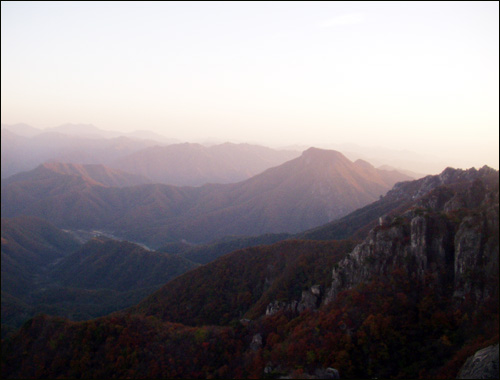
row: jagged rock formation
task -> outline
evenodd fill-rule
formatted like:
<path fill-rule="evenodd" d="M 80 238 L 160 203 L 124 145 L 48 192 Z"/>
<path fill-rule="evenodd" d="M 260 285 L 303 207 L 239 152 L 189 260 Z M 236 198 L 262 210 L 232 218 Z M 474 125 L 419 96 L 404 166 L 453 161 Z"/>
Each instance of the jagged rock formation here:
<path fill-rule="evenodd" d="M 376 276 L 386 276 L 396 269 L 401 267 L 414 281 L 425 282 L 427 275 L 432 275 L 438 282 L 442 291 L 461 299 L 468 293 L 477 303 L 498 291 L 498 242 L 499 230 L 498 221 L 499 213 L 498 172 L 484 166 L 480 171 L 473 169 L 467 171 L 448 169 L 438 176 L 426 177 L 412 196 L 426 195 L 416 200 L 415 206 L 396 217 L 382 217 L 378 226 L 370 231 L 369 236 L 333 269 L 332 284 L 325 301 L 327 303 L 335 299 L 339 292 L 370 280 Z M 449 186 L 434 186 L 444 182 Z M 427 188 L 433 189 L 425 194 Z"/>
<path fill-rule="evenodd" d="M 459 379 L 499 379 L 499 344 L 496 344 L 477 351 L 473 356 L 469 357 L 461 369 L 457 377 Z"/>
<path fill-rule="evenodd" d="M 496 176 L 498 181 L 498 171 L 495 170 L 485 165 L 478 170 L 474 168 L 464 170 L 447 167 L 443 172 L 438 175 L 430 175 L 415 181 L 402 182 L 396 183 L 391 191 L 386 195 L 398 195 L 402 198 L 407 198 L 416 199 L 425 195 L 434 189 L 443 185 L 447 185 L 472 182 L 478 179 L 483 180 L 489 180 Z"/>
<path fill-rule="evenodd" d="M 297 301 L 295 300 L 291 301 L 290 303 L 282 301 L 275 300 L 268 305 L 266 309 L 266 316 L 274 315 L 280 311 L 282 311 L 296 313 L 297 309 Z"/>
<path fill-rule="evenodd" d="M 252 351 L 256 351 L 260 349 L 262 346 L 262 336 L 260 333 L 253 335 L 252 340 L 250 346 L 250 348 Z"/>
<path fill-rule="evenodd" d="M 399 182 L 384 196 L 375 202 L 363 207 L 344 217 L 297 235 L 298 238 L 318 240 L 342 239 L 349 238 L 364 239 L 370 230 L 376 226 L 378 222 L 390 215 L 399 214 L 411 207 L 422 197 L 438 187 L 445 185 L 451 185 L 466 182 L 472 182 L 477 179 L 488 182 L 498 180 L 498 172 L 487 165 L 478 170 L 474 168 L 466 170 L 448 168 L 438 175 L 430 175 L 418 180 Z M 476 196 L 475 189 L 464 198 L 456 198 L 447 206 L 451 208 L 469 207 Z M 433 202 L 439 202 L 438 198 Z"/>
<path fill-rule="evenodd" d="M 320 306 L 323 294 L 322 289 L 320 285 L 312 285 L 309 290 L 302 290 L 301 301 L 294 300 L 290 302 L 278 301 L 271 302 L 266 309 L 266 314 L 267 316 L 276 314 L 277 312 L 282 311 L 289 312 L 294 314 L 299 313 L 306 310 L 316 310 Z"/>

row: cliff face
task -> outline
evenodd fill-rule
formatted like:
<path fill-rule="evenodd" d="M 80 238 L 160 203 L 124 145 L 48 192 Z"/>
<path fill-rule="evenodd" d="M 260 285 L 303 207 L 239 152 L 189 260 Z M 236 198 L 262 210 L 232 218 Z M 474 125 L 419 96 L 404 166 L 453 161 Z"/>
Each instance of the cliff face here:
<path fill-rule="evenodd" d="M 496 344 L 477 351 L 473 356 L 469 357 L 461 369 L 457 377 L 459 379 L 498 379 L 499 375 L 499 345 Z"/>
<path fill-rule="evenodd" d="M 333 270 L 331 287 L 325 299 L 326 303 L 333 301 L 340 292 L 378 276 L 386 276 L 396 269 L 403 269 L 414 282 L 425 283 L 427 275 L 433 276 L 439 285 L 440 291 L 459 300 L 469 296 L 477 303 L 498 292 L 498 267 L 499 213 L 498 172 L 495 180 L 489 168 L 484 168 L 479 171 L 472 169 L 468 171 L 448 169 L 438 176 L 429 177 L 414 189 L 413 197 L 420 195 L 426 187 L 433 189 L 416 200 L 415 206 L 398 216 L 380 218 L 379 226 L 371 230 L 364 242 L 360 244 L 342 261 Z M 449 183 L 449 185 L 436 186 L 434 182 Z M 426 180 L 429 186 L 422 186 Z"/>
<path fill-rule="evenodd" d="M 308 290 L 303 290 L 300 301 L 293 300 L 290 302 L 283 302 L 277 301 L 272 302 L 267 306 L 266 311 L 266 316 L 273 315 L 280 311 L 283 311 L 295 314 L 300 313 L 305 310 L 316 310 L 320 306 L 323 293 L 322 289 L 320 285 L 314 285 Z"/>

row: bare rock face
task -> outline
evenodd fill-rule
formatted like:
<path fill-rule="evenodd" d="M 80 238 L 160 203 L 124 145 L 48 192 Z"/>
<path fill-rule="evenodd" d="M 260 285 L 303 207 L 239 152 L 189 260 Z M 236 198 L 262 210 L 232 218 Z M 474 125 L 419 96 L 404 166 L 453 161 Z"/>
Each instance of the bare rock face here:
<path fill-rule="evenodd" d="M 332 278 L 332 285 L 326 299 L 327 302 L 334 300 L 340 291 L 357 285 L 370 279 L 374 276 L 387 274 L 390 270 L 407 256 L 409 248 L 409 231 L 401 226 L 394 226 L 386 228 L 377 228 L 371 231 L 367 239 L 362 243 L 355 247 L 352 253 L 339 263 L 333 271 Z"/>
<path fill-rule="evenodd" d="M 289 312 L 293 314 L 301 313 L 302 311 L 309 310 L 316 310 L 320 306 L 322 299 L 323 293 L 322 289 L 320 285 L 313 285 L 310 289 L 302 291 L 301 300 L 299 301 L 294 300 L 290 302 L 276 301 L 272 302 L 267 306 L 266 311 L 267 316 L 275 314 L 280 311 Z"/>
<path fill-rule="evenodd" d="M 495 181 L 491 181 L 489 168 L 483 168 L 479 172 L 474 169 L 469 172 L 472 179 L 467 181 L 467 172 L 448 169 L 440 175 L 427 180 L 429 187 L 437 181 L 446 183 L 457 177 L 461 181 L 452 186 L 435 187 L 425 196 L 417 200 L 414 207 L 395 217 L 382 217 L 378 226 L 371 231 L 365 241 L 360 244 L 342 261 L 333 269 L 331 286 L 325 299 L 325 303 L 331 302 L 337 297 L 338 293 L 379 276 L 386 276 L 396 269 L 403 269 L 413 281 L 424 283 L 426 275 L 431 274 L 443 291 L 447 291 L 461 301 L 468 294 L 478 303 L 497 292 L 498 272 L 499 241 L 498 173 Z M 488 176 L 488 180 L 483 181 L 477 176 L 484 171 Z"/>
<path fill-rule="evenodd" d="M 260 333 L 253 335 L 252 340 L 250 345 L 250 349 L 253 351 L 258 351 L 262 346 L 262 336 Z"/>
<path fill-rule="evenodd" d="M 295 313 L 297 312 L 297 308 L 298 302 L 294 300 L 294 301 L 290 302 L 278 301 L 277 300 L 272 302 L 267 306 L 266 311 L 266 316 L 274 315 L 280 311 Z"/>
<path fill-rule="evenodd" d="M 499 379 L 499 344 L 496 344 L 477 351 L 473 356 L 469 357 L 459 372 L 457 379 Z"/>

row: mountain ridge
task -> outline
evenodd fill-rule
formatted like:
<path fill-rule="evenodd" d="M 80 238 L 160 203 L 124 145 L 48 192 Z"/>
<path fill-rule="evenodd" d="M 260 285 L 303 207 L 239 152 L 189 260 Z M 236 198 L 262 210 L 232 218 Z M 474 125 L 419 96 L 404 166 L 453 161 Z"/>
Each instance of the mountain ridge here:
<path fill-rule="evenodd" d="M 88 183 L 92 186 L 115 187 L 127 187 L 150 183 L 148 179 L 138 175 L 125 172 L 118 169 L 114 169 L 98 164 L 80 164 L 57 162 L 47 162 L 40 165 L 28 173 L 24 172 L 16 174 L 2 181 L 2 187 L 14 182 L 35 180 L 42 180 L 47 178 L 61 176 L 69 176 L 80 177 L 83 181 Z"/>
<path fill-rule="evenodd" d="M 156 183 L 160 183 L 179 186 L 200 186 L 207 183 L 235 183 L 249 178 L 271 167 L 276 166 L 298 155 L 298 152 L 276 150 L 257 145 L 225 143 L 207 147 L 196 143 L 181 143 L 164 146 L 157 146 L 149 147 L 114 161 L 111 166 L 134 173 L 144 175 Z"/>
<path fill-rule="evenodd" d="M 479 169 L 474 168 L 466 169 L 460 169 L 446 168 L 442 173 L 435 175 L 429 175 L 416 180 L 399 182 L 381 198 L 373 203 L 356 210 L 351 214 L 339 219 L 307 231 L 302 232 L 296 236 L 298 238 L 319 240 L 328 239 L 359 238 L 364 238 L 367 232 L 378 223 L 378 219 L 384 215 L 393 213 L 403 208 L 408 207 L 419 197 L 433 189 L 441 185 L 449 185 L 462 182 L 473 181 L 477 179 L 481 179 L 491 184 L 498 176 L 498 171 L 485 165 Z"/>
<path fill-rule="evenodd" d="M 377 199 L 389 190 L 396 178 L 384 179 L 376 168 L 360 169 L 340 153 L 313 149 L 296 158 L 239 183 L 205 185 L 198 188 L 154 184 L 120 188 L 104 188 L 85 181 L 82 177 L 61 176 L 57 181 L 46 179 L 42 186 L 33 187 L 26 181 L 7 181 L 7 185 L 2 187 L 2 214 L 13 216 L 23 212 L 43 217 L 65 228 L 106 228 L 118 236 L 158 246 L 170 241 L 184 240 L 198 242 L 208 241 L 228 235 L 255 235 L 265 233 L 297 232 L 319 225 L 346 214 Z M 408 179 L 403 174 L 399 179 Z"/>
<path fill-rule="evenodd" d="M 47 161 L 59 161 L 83 164 L 108 164 L 115 159 L 133 152 L 158 143 L 154 141 L 132 139 L 125 137 L 119 137 L 107 139 L 103 138 L 97 139 L 67 135 L 57 132 L 46 132 L 30 137 L 20 136 L 7 129 L 2 128 L 1 133 L 1 171 L 2 179 L 21 172 L 33 169 Z"/>

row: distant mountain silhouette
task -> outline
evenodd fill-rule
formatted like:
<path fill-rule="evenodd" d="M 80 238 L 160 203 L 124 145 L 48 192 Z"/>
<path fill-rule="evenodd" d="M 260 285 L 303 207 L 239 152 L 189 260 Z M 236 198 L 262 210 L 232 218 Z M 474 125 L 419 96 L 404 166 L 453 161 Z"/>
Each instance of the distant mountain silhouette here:
<path fill-rule="evenodd" d="M 45 132 L 56 132 L 68 135 L 91 138 L 114 137 L 113 134 L 109 134 L 95 126 L 91 124 L 82 124 L 67 123 L 49 129 Z"/>
<path fill-rule="evenodd" d="M 150 183 L 149 180 L 141 176 L 129 173 L 116 169 L 112 169 L 103 165 L 93 164 L 84 165 L 68 163 L 52 162 L 48 162 L 39 166 L 32 171 L 19 173 L 3 181 L 4 186 L 13 182 L 36 181 L 42 181 L 51 178 L 57 178 L 63 176 L 74 176 L 82 179 L 91 185 L 111 187 L 124 187 Z"/>
<path fill-rule="evenodd" d="M 2 179 L 23 171 L 31 170 L 43 163 L 49 161 L 57 161 L 84 164 L 106 164 L 120 157 L 125 156 L 149 146 L 158 145 L 157 141 L 131 139 L 126 137 L 106 138 L 87 138 L 67 135 L 57 132 L 44 132 L 32 137 L 21 136 L 3 127 L 1 131 L 1 173 Z"/>
<path fill-rule="evenodd" d="M 173 138 L 169 138 L 151 131 L 144 130 L 129 132 L 125 132 L 106 130 L 101 129 L 91 124 L 79 124 L 67 123 L 62 125 L 47 129 L 46 132 L 56 132 L 72 136 L 100 139 L 103 138 L 108 139 L 112 138 L 125 137 L 133 139 L 150 140 L 165 144 L 170 144 L 179 143 L 179 140 Z"/>
<path fill-rule="evenodd" d="M 256 145 L 227 143 L 208 147 L 198 144 L 189 143 L 169 145 L 175 141 L 147 131 L 137 131 L 125 135 L 130 137 L 118 136 L 112 131 L 110 135 L 93 126 L 69 124 L 46 130 L 37 130 L 28 126 L 20 128 L 21 131 L 30 130 L 24 135 L 17 134 L 14 126 L 2 128 L 1 151 L 1 173 L 2 179 L 21 172 L 30 170 L 46 162 L 64 162 L 78 164 L 101 164 L 149 178 L 150 182 L 169 184 L 183 186 L 198 186 L 207 183 L 232 183 L 247 179 L 267 169 L 281 164 L 299 155 L 298 151 L 282 151 Z M 149 139 L 138 139 L 141 136 Z"/>
<path fill-rule="evenodd" d="M 88 177 L 54 173 L 44 178 L 38 178 L 36 170 L 26 175 L 34 177 L 31 182 L 25 177 L 20 181 L 10 178 L 2 188 L 2 214 L 8 216 L 23 214 L 41 216 L 64 228 L 102 228 L 112 231 L 117 235 L 156 246 L 172 241 L 187 240 L 197 242 L 205 242 L 229 235 L 256 235 L 266 233 L 297 232 L 323 224 L 340 217 L 379 198 L 398 180 L 408 179 L 405 175 L 378 170 L 363 162 L 352 163 L 339 152 L 311 148 L 299 157 L 239 183 L 222 185 L 208 185 L 198 188 L 161 185 L 146 185 L 123 188 L 108 188 L 100 186 Z"/>
<path fill-rule="evenodd" d="M 338 152 L 311 148 L 297 158 L 277 167 L 268 170 L 250 179 L 210 193 L 195 209 L 220 227 L 217 235 L 228 234 L 251 234 L 271 232 L 296 232 L 305 230 L 310 226 L 319 225 L 345 215 L 354 210 L 375 200 L 389 190 L 396 181 L 409 179 L 405 175 L 379 171 L 368 164 L 353 163 Z M 190 226 L 196 230 L 196 225 Z M 207 208 L 214 205 L 218 207 Z"/>
<path fill-rule="evenodd" d="M 256 145 L 226 143 L 208 147 L 198 144 L 185 143 L 173 145 L 149 147 L 117 160 L 111 164 L 111 166 L 148 177 L 154 182 L 182 186 L 197 186 L 209 183 L 232 183 L 247 179 L 267 169 L 281 164 L 295 157 L 301 153 L 294 151 L 280 151 Z"/>
<path fill-rule="evenodd" d="M 417 179 L 422 178 L 426 176 L 426 174 L 414 172 L 414 171 L 398 168 L 394 167 L 390 165 L 382 165 L 377 168 L 383 170 L 391 171 L 393 170 L 398 171 L 409 176 L 413 179 Z"/>
<path fill-rule="evenodd" d="M 153 140 L 163 144 L 168 144 L 179 143 L 180 141 L 176 139 L 166 137 L 154 132 L 146 130 L 138 130 L 131 132 L 125 132 L 106 130 L 101 129 L 91 124 L 86 124 L 66 123 L 55 127 L 43 129 L 33 127 L 24 123 L 19 123 L 17 124 L 2 124 L 2 130 L 7 130 L 20 136 L 31 137 L 45 133 L 60 133 L 68 136 L 98 139 L 108 139 L 120 137 L 124 137 L 136 139 Z"/>
<path fill-rule="evenodd" d="M 1 126 L 1 130 L 5 130 L 20 136 L 27 137 L 32 137 L 37 135 L 44 132 L 43 131 L 43 130 L 24 123 L 19 123 L 11 125 L 3 124 Z"/>

